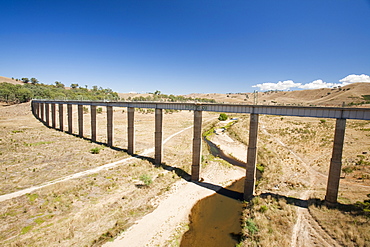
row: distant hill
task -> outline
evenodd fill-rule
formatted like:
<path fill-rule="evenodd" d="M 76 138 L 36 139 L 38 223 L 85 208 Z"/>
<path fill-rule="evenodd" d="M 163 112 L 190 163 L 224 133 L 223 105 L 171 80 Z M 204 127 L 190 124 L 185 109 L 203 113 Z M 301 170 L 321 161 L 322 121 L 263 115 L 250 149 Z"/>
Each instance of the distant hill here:
<path fill-rule="evenodd" d="M 366 101 L 370 101 L 370 96 L 367 98 L 362 95 L 370 95 L 370 83 L 354 83 L 343 87 L 333 88 L 327 88 L 307 90 L 285 91 L 279 91 L 259 92 L 256 94 L 257 100 L 257 104 L 274 105 L 291 105 L 314 106 L 342 106 L 342 104 L 354 106 L 360 103 L 360 107 L 370 107 L 370 104 L 362 104 Z M 213 99 L 219 103 L 233 103 L 254 104 L 255 96 L 253 93 L 229 93 L 227 94 L 211 93 L 204 94 L 196 93 L 185 95 L 181 95 L 187 98 Z M 130 100 L 134 98 L 145 97 L 143 98 L 150 96 L 151 94 L 127 93 L 118 93 L 119 97 L 125 100 Z M 0 76 L 0 82 L 6 82 L 14 84 L 25 84 L 21 81 L 17 81 L 14 79 Z"/>
<path fill-rule="evenodd" d="M 14 79 L 6 77 L 0 76 L 0 83 L 5 82 L 13 84 L 24 84 L 21 80 L 17 81 L 15 80 L 17 79 Z"/>
<path fill-rule="evenodd" d="M 257 104 L 274 105 L 291 105 L 314 106 L 341 106 L 343 102 L 347 105 L 355 105 L 370 100 L 369 98 L 363 97 L 363 95 L 370 95 L 370 83 L 354 83 L 343 87 L 335 88 L 327 88 L 307 90 L 287 91 L 278 91 L 260 92 L 256 94 L 257 100 Z M 252 93 L 236 93 L 222 94 L 211 93 L 207 94 L 192 94 L 186 95 L 186 97 L 209 98 L 214 99 L 218 102 L 231 103 L 235 103 L 254 104 L 255 95 Z M 369 104 L 362 104 L 361 107 L 370 107 Z"/>

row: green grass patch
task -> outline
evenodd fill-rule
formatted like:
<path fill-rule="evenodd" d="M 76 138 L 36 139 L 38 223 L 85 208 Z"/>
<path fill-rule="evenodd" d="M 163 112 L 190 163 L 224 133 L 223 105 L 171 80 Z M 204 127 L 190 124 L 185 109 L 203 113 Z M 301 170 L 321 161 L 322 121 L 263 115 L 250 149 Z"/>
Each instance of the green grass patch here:
<path fill-rule="evenodd" d="M 21 230 L 21 234 L 25 234 L 29 232 L 32 228 L 34 226 L 30 225 L 29 226 L 23 227 Z"/>
<path fill-rule="evenodd" d="M 30 201 L 32 202 L 36 200 L 39 196 L 38 194 L 26 194 Z"/>
<path fill-rule="evenodd" d="M 37 146 L 46 144 L 50 144 L 54 142 L 48 141 L 39 141 L 41 142 L 31 143 L 24 143 L 24 146 Z"/>
<path fill-rule="evenodd" d="M 12 133 L 23 133 L 23 131 L 21 130 L 13 130 Z"/>

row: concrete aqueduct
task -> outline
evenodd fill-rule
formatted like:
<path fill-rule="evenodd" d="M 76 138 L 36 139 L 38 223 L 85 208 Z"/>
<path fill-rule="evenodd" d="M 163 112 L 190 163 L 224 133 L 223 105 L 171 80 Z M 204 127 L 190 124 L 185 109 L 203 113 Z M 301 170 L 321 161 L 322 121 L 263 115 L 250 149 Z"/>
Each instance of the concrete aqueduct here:
<path fill-rule="evenodd" d="M 329 203 L 336 203 L 337 199 L 342 162 L 342 155 L 346 123 L 346 119 L 370 120 L 370 108 L 336 108 L 285 106 L 249 105 L 223 104 L 177 103 L 161 102 L 107 102 L 84 101 L 32 100 L 32 111 L 36 118 L 43 122 L 48 126 L 56 129 L 56 104 L 59 108 L 59 130 L 64 131 L 63 127 L 64 105 L 67 105 L 68 124 L 68 128 L 67 132 L 72 134 L 72 105 L 78 105 L 78 135 L 83 138 L 83 106 L 91 106 L 91 140 L 96 142 L 96 106 L 104 106 L 107 110 L 107 142 L 108 146 L 113 146 L 113 107 L 127 107 L 128 129 L 128 154 L 135 154 L 134 117 L 135 108 L 151 108 L 155 109 L 155 162 L 159 165 L 162 161 L 162 129 L 163 109 L 186 110 L 190 110 L 194 111 L 193 145 L 192 151 L 191 180 L 198 181 L 200 177 L 201 149 L 201 141 L 202 111 L 220 112 L 239 113 L 250 114 L 249 144 L 247 153 L 246 174 L 244 193 L 244 199 L 249 199 L 254 195 L 256 172 L 256 165 L 257 147 L 259 114 L 289 116 L 311 117 L 324 118 L 336 118 L 336 123 L 334 139 L 325 199 Z"/>

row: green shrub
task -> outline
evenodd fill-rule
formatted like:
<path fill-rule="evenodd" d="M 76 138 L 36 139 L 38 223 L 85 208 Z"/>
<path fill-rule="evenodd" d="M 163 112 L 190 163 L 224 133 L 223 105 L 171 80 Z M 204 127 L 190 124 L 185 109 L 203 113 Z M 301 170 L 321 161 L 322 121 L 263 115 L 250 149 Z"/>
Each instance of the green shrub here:
<path fill-rule="evenodd" d="M 99 106 L 96 110 L 97 113 L 100 114 L 102 113 L 102 108 L 100 107 Z"/>
<path fill-rule="evenodd" d="M 153 181 L 152 182 L 152 178 L 151 176 L 147 174 L 144 174 L 139 177 L 140 181 L 141 181 L 143 182 L 145 186 L 149 186 L 151 185 Z"/>
<path fill-rule="evenodd" d="M 99 147 L 94 147 L 96 148 L 93 148 L 89 151 L 93 154 L 99 154 L 100 152 L 100 148 Z"/>
<path fill-rule="evenodd" d="M 256 234 L 254 233 L 258 232 L 258 228 L 254 222 L 253 219 L 247 219 L 247 221 L 245 223 L 245 227 L 251 235 Z"/>
<path fill-rule="evenodd" d="M 228 117 L 225 113 L 221 113 L 219 116 L 218 120 L 223 121 L 227 120 L 228 118 Z"/>
<path fill-rule="evenodd" d="M 83 114 L 87 114 L 89 111 L 88 107 L 84 106 L 83 107 Z"/>

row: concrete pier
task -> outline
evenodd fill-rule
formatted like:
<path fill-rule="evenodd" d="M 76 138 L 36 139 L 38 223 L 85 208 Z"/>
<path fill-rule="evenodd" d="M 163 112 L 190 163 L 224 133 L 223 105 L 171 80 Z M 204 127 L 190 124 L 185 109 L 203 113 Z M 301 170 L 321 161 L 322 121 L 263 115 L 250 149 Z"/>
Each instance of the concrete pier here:
<path fill-rule="evenodd" d="M 113 107 L 111 106 L 107 106 L 107 142 L 108 146 L 112 147 L 113 145 Z"/>
<path fill-rule="evenodd" d="M 63 104 L 59 104 L 59 130 L 62 131 L 64 130 L 64 119 L 63 108 Z"/>
<path fill-rule="evenodd" d="M 163 117 L 163 113 L 162 109 L 155 109 L 155 164 L 159 164 L 158 165 L 162 163 L 162 149 L 163 151 L 162 142 L 162 127 Z"/>
<path fill-rule="evenodd" d="M 72 118 L 72 104 L 67 104 L 67 108 L 68 120 L 68 133 L 73 134 Z"/>
<path fill-rule="evenodd" d="M 201 155 L 201 147 L 202 141 L 201 137 L 202 125 L 202 111 L 196 110 L 194 112 L 193 142 L 192 157 L 191 178 L 192 181 L 199 181 L 200 175 Z"/>
<path fill-rule="evenodd" d="M 50 126 L 50 112 L 49 105 L 47 102 L 45 105 L 45 122 L 47 126 Z"/>
<path fill-rule="evenodd" d="M 54 103 L 52 103 L 51 106 L 51 116 L 52 124 L 52 128 L 56 128 L 56 107 Z"/>
<path fill-rule="evenodd" d="M 44 115 L 45 108 L 45 104 L 44 103 L 40 103 L 41 115 L 41 117 L 40 118 L 43 123 L 45 120 L 45 113 Z"/>
<path fill-rule="evenodd" d="M 94 142 L 96 142 L 97 138 L 97 134 L 96 129 L 97 131 L 96 116 L 96 107 L 95 105 L 91 105 L 90 109 L 91 113 L 91 140 Z"/>
<path fill-rule="evenodd" d="M 78 105 L 78 131 L 79 129 L 78 133 L 79 137 L 83 137 L 83 105 Z"/>
<path fill-rule="evenodd" d="M 248 147 L 247 155 L 246 172 L 246 176 L 244 190 L 244 200 L 249 200 L 252 196 L 253 198 L 255 188 L 256 170 L 257 148 L 258 127 L 259 115 L 257 114 L 251 113 L 250 116 L 249 140 Z"/>
<path fill-rule="evenodd" d="M 336 125 L 334 139 L 332 154 L 332 158 L 331 159 L 328 180 L 325 201 L 329 203 L 333 204 L 337 203 L 337 199 L 339 186 L 340 178 L 342 163 L 342 156 L 344 140 L 346 124 L 346 119 L 336 119 Z"/>
<path fill-rule="evenodd" d="M 127 109 L 128 125 L 127 129 L 128 133 L 128 153 L 130 154 L 134 154 L 135 152 L 135 143 L 134 126 L 134 116 L 135 108 L 131 107 L 128 107 Z"/>

